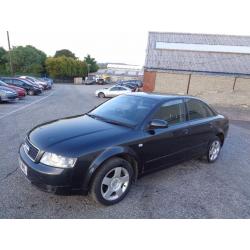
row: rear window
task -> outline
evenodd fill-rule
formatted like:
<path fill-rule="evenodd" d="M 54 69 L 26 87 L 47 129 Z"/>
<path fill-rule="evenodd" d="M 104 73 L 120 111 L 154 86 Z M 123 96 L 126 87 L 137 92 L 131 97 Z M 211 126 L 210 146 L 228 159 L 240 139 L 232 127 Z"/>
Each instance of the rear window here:
<path fill-rule="evenodd" d="M 199 100 L 193 99 L 186 99 L 186 101 L 188 113 L 189 120 L 193 120 L 205 118 L 211 117 L 215 115 L 214 113 L 206 104 Z"/>

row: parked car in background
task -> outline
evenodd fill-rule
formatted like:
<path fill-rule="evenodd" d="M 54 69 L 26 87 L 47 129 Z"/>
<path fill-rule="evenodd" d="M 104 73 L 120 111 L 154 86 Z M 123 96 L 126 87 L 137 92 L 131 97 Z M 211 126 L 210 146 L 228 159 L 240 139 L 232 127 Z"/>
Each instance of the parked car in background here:
<path fill-rule="evenodd" d="M 40 84 L 34 82 L 28 79 L 20 78 L 19 79 L 25 80 L 27 82 L 40 89 L 43 91 L 44 90 L 44 86 Z"/>
<path fill-rule="evenodd" d="M 44 77 L 40 78 L 40 79 L 47 82 L 52 86 L 54 82 L 52 78 L 47 77 Z"/>
<path fill-rule="evenodd" d="M 129 88 L 133 91 L 131 92 L 135 92 L 139 89 L 138 88 L 136 85 L 132 85 L 128 83 L 126 84 L 121 85 L 119 84 L 114 85 L 117 86 L 121 86 Z"/>
<path fill-rule="evenodd" d="M 96 82 L 98 85 L 102 85 L 106 84 L 105 80 L 102 78 L 98 78 L 97 77 Z"/>
<path fill-rule="evenodd" d="M 85 80 L 84 84 L 87 85 L 92 85 L 96 84 L 96 80 L 91 79 L 87 80 L 89 79 Z"/>
<path fill-rule="evenodd" d="M 93 84 L 102 85 L 107 84 L 103 78 L 94 78 L 96 79 L 91 78 L 90 79 L 86 79 L 84 83 L 86 84 L 84 85 L 95 85 Z"/>
<path fill-rule="evenodd" d="M 143 84 L 141 80 L 119 80 L 121 81 L 117 81 L 116 84 L 118 84 L 122 86 L 126 86 L 128 84 L 134 86 L 138 87 L 136 88 L 140 88 L 144 85 Z"/>
<path fill-rule="evenodd" d="M 18 98 L 24 98 L 26 96 L 26 92 L 25 89 L 19 87 L 13 86 L 15 85 L 10 85 L 0 80 L 0 87 L 6 87 L 11 89 L 17 92 L 18 96 Z"/>
<path fill-rule="evenodd" d="M 1 80 L 6 83 L 12 85 L 25 89 L 28 95 L 37 95 L 42 93 L 42 90 L 38 87 L 37 86 L 32 84 L 24 79 L 19 78 L 5 77 L 1 77 L 0 80 Z"/>
<path fill-rule="evenodd" d="M 99 97 L 100 98 L 110 97 L 114 97 L 119 95 L 128 94 L 132 92 L 133 91 L 129 88 L 124 86 L 116 86 L 116 85 L 109 88 L 105 88 L 101 89 L 95 91 L 95 96 Z"/>
<path fill-rule="evenodd" d="M 0 86 L 0 102 L 7 101 L 13 101 L 17 99 L 18 97 L 18 95 L 16 91 L 10 88 L 2 86 Z"/>
<path fill-rule="evenodd" d="M 71 190 L 80 191 L 86 194 L 90 193 L 95 201 L 105 205 L 112 205 L 122 200 L 128 193 L 132 182 L 145 174 L 171 166 L 194 158 L 205 157 L 209 163 L 215 162 L 218 158 L 228 132 L 229 124 L 228 119 L 214 110 L 205 103 L 199 99 L 188 96 L 162 95 L 139 93 L 120 96 L 106 102 L 85 114 L 52 121 L 37 126 L 29 132 L 19 150 L 20 160 L 20 167 L 25 176 L 36 186 L 46 191 L 59 193 Z"/>
<path fill-rule="evenodd" d="M 34 77 L 28 76 L 21 76 L 18 78 L 27 80 L 31 82 L 32 82 L 32 83 L 42 87 L 44 90 L 49 89 L 50 89 L 50 85 L 46 82 L 38 79 Z"/>

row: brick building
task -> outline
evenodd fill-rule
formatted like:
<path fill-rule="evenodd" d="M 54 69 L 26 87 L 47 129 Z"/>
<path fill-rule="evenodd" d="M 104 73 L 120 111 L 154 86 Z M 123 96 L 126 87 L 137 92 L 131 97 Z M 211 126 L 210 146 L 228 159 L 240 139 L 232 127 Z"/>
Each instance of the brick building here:
<path fill-rule="evenodd" d="M 152 91 L 166 93 L 173 93 L 198 95 L 201 91 L 212 91 L 225 92 L 235 90 L 250 90 L 250 36 L 213 35 L 201 34 L 173 33 L 149 32 L 146 58 L 144 68 L 144 91 Z"/>

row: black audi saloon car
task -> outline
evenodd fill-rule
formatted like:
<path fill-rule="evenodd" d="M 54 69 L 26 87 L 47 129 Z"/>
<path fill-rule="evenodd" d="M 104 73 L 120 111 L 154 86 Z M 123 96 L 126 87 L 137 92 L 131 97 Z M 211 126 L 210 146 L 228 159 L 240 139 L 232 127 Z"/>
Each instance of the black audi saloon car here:
<path fill-rule="evenodd" d="M 229 126 L 228 119 L 222 115 L 218 114 L 215 110 L 199 99 L 188 96 L 163 95 L 140 93 L 134 93 L 117 97 L 104 103 L 85 114 L 61 119 L 45 123 L 36 127 L 30 131 L 19 149 L 20 159 L 20 168 L 31 183 L 46 191 L 58 193 L 69 191 L 80 191 L 85 194 L 90 193 L 96 202 L 106 205 L 112 205 L 122 200 L 128 192 L 132 182 L 144 174 L 193 158 L 205 157 L 209 163 L 216 161 L 226 138 Z"/>

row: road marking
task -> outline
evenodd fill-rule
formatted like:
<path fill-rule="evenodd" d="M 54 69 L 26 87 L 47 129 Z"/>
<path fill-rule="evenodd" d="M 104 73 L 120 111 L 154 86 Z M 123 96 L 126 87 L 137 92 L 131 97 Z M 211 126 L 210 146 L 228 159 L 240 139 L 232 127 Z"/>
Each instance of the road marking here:
<path fill-rule="evenodd" d="M 32 105 L 40 102 L 45 99 L 49 97 L 53 94 L 53 92 L 49 94 L 49 95 L 42 98 L 26 105 L 10 112 L 2 116 L 0 116 L 0 120 L 10 115 L 26 108 Z"/>

